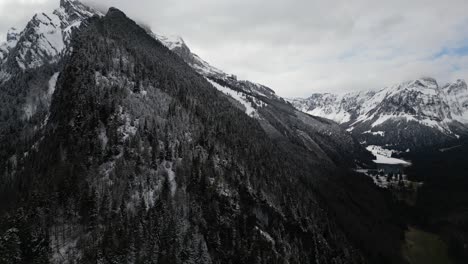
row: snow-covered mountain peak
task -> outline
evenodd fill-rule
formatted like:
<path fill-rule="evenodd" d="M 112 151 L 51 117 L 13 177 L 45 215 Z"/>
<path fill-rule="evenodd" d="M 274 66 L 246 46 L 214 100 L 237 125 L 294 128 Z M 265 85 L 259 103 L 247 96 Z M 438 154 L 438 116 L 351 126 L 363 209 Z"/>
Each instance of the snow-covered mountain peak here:
<path fill-rule="evenodd" d="M 55 10 L 51 13 L 39 13 L 34 15 L 21 33 L 17 30 L 12 30 L 7 36 L 7 44 L 3 44 L 0 48 L 0 59 L 2 64 L 7 63 L 6 70 L 11 71 L 16 68 L 25 69 L 36 68 L 46 63 L 57 61 L 69 44 L 72 32 L 76 28 L 80 27 L 82 21 L 95 15 L 102 16 L 101 13 L 74 0 L 60 0 L 60 7 Z"/>
<path fill-rule="evenodd" d="M 404 150 L 408 148 L 413 149 L 424 145 L 439 144 L 463 136 L 468 136 L 468 90 L 466 82 L 461 80 L 440 87 L 434 78 L 425 77 L 397 84 L 382 89 L 369 92 L 356 92 L 343 95 L 323 94 L 314 94 L 306 99 L 293 99 L 289 101 L 298 109 L 309 114 L 324 117 L 336 121 L 358 137 L 364 143 L 384 146 L 389 144 Z M 422 135 L 418 139 L 415 135 Z"/>
<path fill-rule="evenodd" d="M 61 28 L 61 23 L 60 18 L 53 14 L 49 15 L 43 13 L 34 15 L 22 33 L 14 52 L 16 53 L 15 59 L 18 65 L 21 69 L 34 68 L 41 66 L 45 61 L 56 57 L 61 53 L 65 46 L 64 40 Z"/>

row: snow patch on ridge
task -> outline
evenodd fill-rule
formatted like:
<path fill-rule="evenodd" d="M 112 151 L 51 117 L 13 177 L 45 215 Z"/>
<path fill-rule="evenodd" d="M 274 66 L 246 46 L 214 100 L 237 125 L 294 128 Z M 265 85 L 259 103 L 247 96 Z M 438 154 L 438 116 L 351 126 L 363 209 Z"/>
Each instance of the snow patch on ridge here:
<path fill-rule="evenodd" d="M 197 63 L 189 63 L 192 68 L 193 68 L 199 73 L 205 76 L 218 76 L 216 75 L 223 76 L 227 76 L 227 74 L 220 70 L 212 66 L 208 63 L 195 54 L 193 54 L 193 57 L 196 62 Z"/>
<path fill-rule="evenodd" d="M 165 161 L 164 168 L 166 170 L 168 178 L 167 179 L 169 183 L 171 194 L 172 198 L 174 196 L 177 189 L 176 175 L 173 169 L 173 163 L 171 162 Z"/>
<path fill-rule="evenodd" d="M 48 90 L 49 97 L 50 95 L 51 97 L 54 93 L 56 88 L 57 79 L 58 81 L 59 72 L 56 72 L 51 78 L 49 81 Z"/>
<path fill-rule="evenodd" d="M 385 132 L 383 131 L 379 131 L 373 132 L 369 130 L 370 131 L 366 131 L 362 133 L 365 134 L 371 134 L 375 136 L 379 136 L 383 137 L 385 136 Z"/>
<path fill-rule="evenodd" d="M 394 152 L 393 150 L 385 149 L 379 146 L 369 145 L 366 149 L 371 152 L 375 157 L 376 155 L 376 160 L 374 160 L 374 163 L 381 164 L 398 164 L 408 166 L 412 165 L 411 164 L 410 162 L 400 159 L 394 158 L 391 157 Z"/>
<path fill-rule="evenodd" d="M 345 123 L 350 121 L 351 119 L 351 115 L 347 112 L 340 110 L 338 112 L 326 111 L 322 108 L 317 108 L 311 111 L 305 111 L 309 114 L 315 116 L 323 117 L 334 121 L 340 123 Z"/>
<path fill-rule="evenodd" d="M 235 91 L 227 87 L 221 85 L 209 79 L 206 80 L 211 83 L 216 89 L 227 95 L 231 97 L 243 105 L 245 109 L 246 114 L 250 116 L 250 117 L 259 118 L 259 115 L 256 109 L 256 107 L 262 107 L 266 106 L 266 104 L 252 97 L 248 98 L 248 97 L 245 93 Z M 255 108 L 253 104 L 249 99 L 253 101 L 255 104 Z"/>
<path fill-rule="evenodd" d="M 169 35 L 165 36 L 153 33 L 155 38 L 160 41 L 163 45 L 167 47 L 168 49 L 173 50 L 173 49 L 182 47 L 185 43 L 181 37 L 179 36 Z"/>
<path fill-rule="evenodd" d="M 255 226 L 255 228 L 260 234 L 264 239 L 273 245 L 275 244 L 275 241 L 270 234 L 265 231 L 264 231 L 257 226 Z"/>

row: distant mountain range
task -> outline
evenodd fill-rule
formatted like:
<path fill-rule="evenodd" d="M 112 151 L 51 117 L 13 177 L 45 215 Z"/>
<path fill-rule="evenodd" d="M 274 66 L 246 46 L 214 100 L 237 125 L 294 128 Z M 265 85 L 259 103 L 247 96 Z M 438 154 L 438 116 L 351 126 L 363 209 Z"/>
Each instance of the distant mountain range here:
<path fill-rule="evenodd" d="M 429 148 L 449 146 L 461 138 L 468 136 L 468 89 L 465 81 L 461 80 L 441 86 L 432 78 L 423 78 L 394 85 L 383 89 L 339 95 L 327 93 L 316 93 L 305 99 L 298 98 L 288 100 L 298 109 L 309 114 L 334 120 L 358 138 L 363 145 L 375 145 L 398 151 L 418 151 Z"/>

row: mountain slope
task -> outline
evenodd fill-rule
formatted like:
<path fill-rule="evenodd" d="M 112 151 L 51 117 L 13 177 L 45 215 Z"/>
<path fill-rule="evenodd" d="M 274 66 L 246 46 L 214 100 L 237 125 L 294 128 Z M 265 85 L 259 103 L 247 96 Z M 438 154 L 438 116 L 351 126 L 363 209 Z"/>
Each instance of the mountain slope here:
<path fill-rule="evenodd" d="M 6 169 L 2 176 L 1 197 L 2 218 L 0 227 L 1 241 L 9 241 L 8 248 L 0 246 L 1 255 L 11 262 L 30 263 L 37 261 L 59 263 L 90 263 L 97 260 L 104 263 L 140 263 L 146 261 L 169 263 L 361 263 L 369 260 L 390 261 L 398 259 L 399 228 L 392 224 L 391 210 L 386 206 L 385 199 L 367 178 L 352 174 L 348 170 L 360 156 L 364 163 L 368 156 L 354 139 L 335 123 L 301 113 L 276 96 L 257 93 L 259 87 L 248 82 L 203 76 L 119 11 L 111 8 L 106 16 L 90 18 L 71 40 L 71 50 L 56 62 L 21 71 L 1 85 L 2 97 L 18 84 L 23 94 L 45 89 L 52 94 L 43 112 L 34 112 L 28 119 L 20 114 L 11 118 L 22 124 L 19 128 L 6 121 L 5 127 L 18 129 L 29 136 L 16 136 L 15 146 L 7 140 L 1 143 L 13 150 L 5 154 Z M 218 90 L 228 89 L 230 96 Z M 18 94 L 11 94 L 9 98 L 17 98 Z M 254 110 L 246 111 L 249 104 Z"/>
<path fill-rule="evenodd" d="M 244 80 L 238 80 L 236 76 L 222 71 L 211 65 L 192 52 L 181 37 L 167 37 L 156 34 L 147 29 L 148 33 L 180 57 L 199 74 L 203 76 L 217 89 L 225 94 L 235 106 L 243 110 L 250 116 L 258 121 L 271 137 L 297 142 L 306 145 L 308 149 L 316 152 L 318 157 L 325 152 L 328 156 L 326 161 L 343 162 L 345 166 L 354 166 L 356 162 L 370 160 L 370 155 L 359 146 L 355 139 L 351 137 L 335 124 L 323 119 L 305 115 L 294 109 L 282 98 L 276 95 L 273 90 L 263 85 Z"/>
<path fill-rule="evenodd" d="M 434 79 L 428 78 L 423 78 L 418 80 L 407 82 L 382 89 L 368 92 L 351 93 L 340 96 L 329 94 L 315 94 L 307 99 L 294 99 L 290 101 L 295 107 L 312 115 L 320 116 L 337 121 L 366 145 L 378 145 L 401 151 L 417 151 L 426 148 L 435 148 L 449 145 L 460 138 L 468 136 L 468 89 L 466 83 L 462 80 L 440 87 Z"/>

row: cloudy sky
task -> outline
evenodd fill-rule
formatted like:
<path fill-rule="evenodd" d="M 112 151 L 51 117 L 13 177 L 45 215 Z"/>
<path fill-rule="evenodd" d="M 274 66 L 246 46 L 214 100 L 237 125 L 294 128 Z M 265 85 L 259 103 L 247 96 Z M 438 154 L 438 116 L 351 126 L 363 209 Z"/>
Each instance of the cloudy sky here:
<path fill-rule="evenodd" d="M 307 96 L 314 92 L 344 92 L 383 87 L 395 83 L 425 76 L 436 77 L 441 84 L 459 78 L 468 79 L 468 0 L 411 0 L 352 0 L 192 0 L 82 0 L 102 8 L 115 5 L 132 18 L 148 25 L 157 33 L 181 35 L 193 51 L 212 64 L 227 72 L 237 74 L 239 78 L 252 80 L 269 86 L 282 96 L 290 97 Z M 37 12 L 54 10 L 60 0 L 0 0 L 0 38 L 5 38 L 6 31 L 12 26 L 22 27 Z"/>

